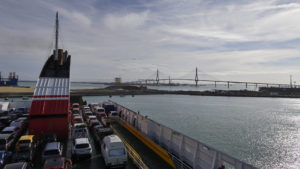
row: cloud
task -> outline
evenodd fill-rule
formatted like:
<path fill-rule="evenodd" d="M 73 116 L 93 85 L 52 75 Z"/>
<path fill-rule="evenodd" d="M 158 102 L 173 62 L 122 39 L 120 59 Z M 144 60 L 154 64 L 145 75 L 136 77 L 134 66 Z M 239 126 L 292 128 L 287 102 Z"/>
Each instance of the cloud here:
<path fill-rule="evenodd" d="M 118 14 L 109 14 L 105 16 L 104 21 L 105 26 L 113 30 L 118 28 L 119 29 L 129 28 L 130 29 L 138 28 L 138 27 L 143 25 L 147 20 L 148 16 L 148 11 L 145 11 L 141 13 L 130 13 L 123 15 L 125 14 L 116 13 Z"/>
<path fill-rule="evenodd" d="M 294 74 L 295 77 L 300 76 L 300 72 L 296 69 L 296 64 L 291 64 L 298 61 L 299 55 L 300 24 L 297 20 L 300 13 L 300 3 L 289 1 L 282 2 L 278 0 L 262 1 L 258 0 L 250 1 L 183 1 L 179 0 L 143 1 L 130 2 L 126 1 L 75 1 L 71 3 L 55 0 L 50 2 L 44 1 L 27 0 L 23 2 L 15 1 L 0 1 L 0 17 L 3 22 L 0 26 L 0 52 L 1 64 L 20 69 L 20 77 L 35 79 L 40 70 L 39 69 L 51 52 L 49 46 L 54 39 L 54 22 L 55 12 L 59 10 L 60 20 L 60 36 L 62 40 L 59 45 L 68 50 L 72 57 L 72 80 L 78 80 L 111 79 L 115 76 L 121 76 L 125 81 L 146 78 L 155 77 L 155 72 L 158 67 L 163 77 L 194 77 L 195 66 L 205 74 L 220 80 L 236 80 L 243 79 L 251 81 L 259 80 L 286 82 L 285 74 Z M 20 60 L 35 60 L 27 63 L 36 71 L 30 78 L 31 70 L 19 62 L 15 62 L 12 58 Z"/>

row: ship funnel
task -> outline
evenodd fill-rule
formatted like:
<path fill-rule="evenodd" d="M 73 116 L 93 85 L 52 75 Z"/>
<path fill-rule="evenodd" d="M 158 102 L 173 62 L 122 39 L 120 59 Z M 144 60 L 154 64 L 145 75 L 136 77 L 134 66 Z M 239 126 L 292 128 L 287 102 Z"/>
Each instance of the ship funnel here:
<path fill-rule="evenodd" d="M 59 25 L 58 16 L 58 12 L 56 12 L 56 32 L 55 36 L 56 34 L 55 39 L 55 58 L 53 59 L 58 60 L 58 36 L 59 34 L 58 29 Z"/>

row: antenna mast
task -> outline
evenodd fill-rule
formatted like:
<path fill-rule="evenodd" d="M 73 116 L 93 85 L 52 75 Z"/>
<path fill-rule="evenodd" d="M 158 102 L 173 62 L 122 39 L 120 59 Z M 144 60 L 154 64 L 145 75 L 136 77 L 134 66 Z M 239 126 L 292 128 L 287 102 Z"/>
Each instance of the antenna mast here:
<path fill-rule="evenodd" d="M 59 25 L 58 16 L 58 12 L 56 12 L 56 31 L 55 46 L 55 60 L 58 60 L 58 33 L 59 35 L 58 29 Z"/>

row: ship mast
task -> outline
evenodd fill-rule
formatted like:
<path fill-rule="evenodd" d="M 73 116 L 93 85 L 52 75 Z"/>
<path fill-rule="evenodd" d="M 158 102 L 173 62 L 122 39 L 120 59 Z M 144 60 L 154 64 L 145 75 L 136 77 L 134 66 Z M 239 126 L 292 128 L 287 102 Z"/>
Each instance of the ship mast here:
<path fill-rule="evenodd" d="M 59 35 L 58 30 L 59 25 L 58 16 L 58 12 L 56 12 L 56 30 L 55 45 L 55 60 L 58 60 L 58 33 Z"/>

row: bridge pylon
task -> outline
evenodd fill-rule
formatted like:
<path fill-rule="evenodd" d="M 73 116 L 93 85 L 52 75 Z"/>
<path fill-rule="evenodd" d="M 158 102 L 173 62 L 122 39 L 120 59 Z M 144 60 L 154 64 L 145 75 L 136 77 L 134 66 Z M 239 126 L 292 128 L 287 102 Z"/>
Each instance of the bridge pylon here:
<path fill-rule="evenodd" d="M 159 70 L 157 69 L 156 78 L 156 82 L 158 86 L 159 84 Z"/>
<path fill-rule="evenodd" d="M 197 87 L 198 85 L 198 79 L 199 81 L 198 76 L 198 70 L 196 66 L 196 68 L 195 81 Z"/>

